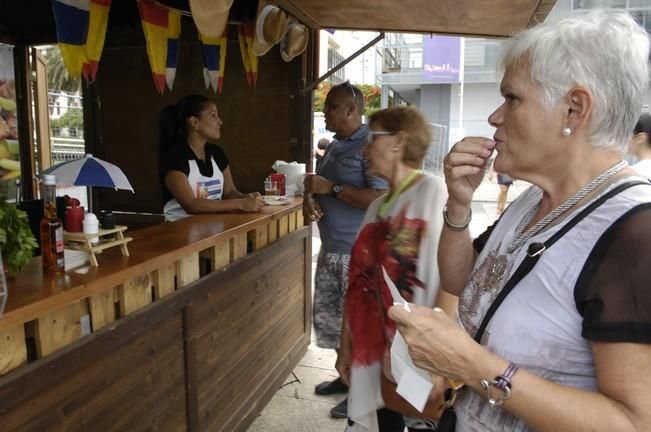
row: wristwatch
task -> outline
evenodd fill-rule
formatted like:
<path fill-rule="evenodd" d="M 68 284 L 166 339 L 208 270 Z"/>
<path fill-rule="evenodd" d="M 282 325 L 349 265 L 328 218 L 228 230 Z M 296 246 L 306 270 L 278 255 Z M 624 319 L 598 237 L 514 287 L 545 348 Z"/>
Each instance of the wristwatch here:
<path fill-rule="evenodd" d="M 333 184 L 332 188 L 331 189 L 333 195 L 336 196 L 343 191 L 343 186 L 340 184 Z"/>

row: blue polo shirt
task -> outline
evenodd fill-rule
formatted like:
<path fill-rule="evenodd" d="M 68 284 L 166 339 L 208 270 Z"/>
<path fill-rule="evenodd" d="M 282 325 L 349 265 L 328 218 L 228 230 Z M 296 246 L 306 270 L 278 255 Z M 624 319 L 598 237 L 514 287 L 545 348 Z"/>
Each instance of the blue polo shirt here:
<path fill-rule="evenodd" d="M 335 138 L 330 144 L 320 163 L 317 174 L 335 183 L 352 186 L 357 188 L 389 189 L 386 181 L 377 177 L 370 177 L 366 175 L 366 162 L 361 154 L 367 138 L 368 128 L 365 124 L 356 131 L 348 138 Z M 323 248 L 328 253 L 350 254 L 358 231 L 366 210 L 351 206 L 333 196 L 327 195 L 314 195 L 324 213 L 324 215 L 318 223 Z"/>

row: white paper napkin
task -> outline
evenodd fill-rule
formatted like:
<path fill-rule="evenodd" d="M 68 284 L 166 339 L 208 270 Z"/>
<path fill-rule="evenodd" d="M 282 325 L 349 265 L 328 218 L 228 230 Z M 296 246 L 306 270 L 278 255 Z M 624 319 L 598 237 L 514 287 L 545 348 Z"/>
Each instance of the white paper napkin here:
<path fill-rule="evenodd" d="M 397 383 L 397 393 L 410 403 L 414 407 L 421 412 L 423 411 L 433 387 L 429 373 L 414 364 L 409 354 L 407 345 L 400 333 L 397 330 L 390 350 L 391 356 L 391 372 Z M 401 304 L 408 308 L 408 303 L 400 294 L 397 288 L 382 265 L 382 270 L 385 281 L 390 290 L 395 304 Z"/>

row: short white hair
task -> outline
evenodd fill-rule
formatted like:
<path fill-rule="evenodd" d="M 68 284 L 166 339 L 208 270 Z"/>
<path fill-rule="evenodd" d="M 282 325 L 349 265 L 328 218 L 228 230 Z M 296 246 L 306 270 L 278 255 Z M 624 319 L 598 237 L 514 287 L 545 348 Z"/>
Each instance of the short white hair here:
<path fill-rule="evenodd" d="M 648 86 L 649 36 L 628 13 L 596 10 L 588 13 L 576 15 L 554 23 L 544 23 L 519 33 L 507 41 L 503 47 L 501 65 L 504 70 L 522 64 L 527 65 L 532 83 L 541 89 L 543 96 L 542 103 L 550 110 L 563 99 L 571 88 L 578 85 L 587 88 L 593 95 L 594 105 L 587 136 L 595 149 L 625 151 L 634 126 L 640 114 Z"/>

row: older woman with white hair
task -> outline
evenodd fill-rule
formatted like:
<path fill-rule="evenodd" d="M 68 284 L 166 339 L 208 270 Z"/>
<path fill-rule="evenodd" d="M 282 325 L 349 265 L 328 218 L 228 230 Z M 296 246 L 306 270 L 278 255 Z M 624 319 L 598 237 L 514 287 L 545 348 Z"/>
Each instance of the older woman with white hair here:
<path fill-rule="evenodd" d="M 416 364 L 457 384 L 464 384 L 454 406 L 457 431 L 651 431 L 651 298 L 649 264 L 651 260 L 651 186 L 628 168 L 622 157 L 640 111 L 648 82 L 649 37 L 627 14 L 596 12 L 525 30 L 506 43 L 503 64 L 505 72 L 500 89 L 505 101 L 488 119 L 496 129 L 494 139 L 471 137 L 456 143 L 444 161 L 448 196 L 439 253 L 442 288 L 459 296 L 458 323 L 440 310 L 414 306 L 410 312 L 395 306 L 389 311 L 407 342 Z M 496 224 L 472 242 L 468 230 L 472 197 L 484 174 L 486 162 L 496 150 L 495 169 L 534 184 L 510 205 Z M 449 411 L 440 426 L 448 427 Z"/>

